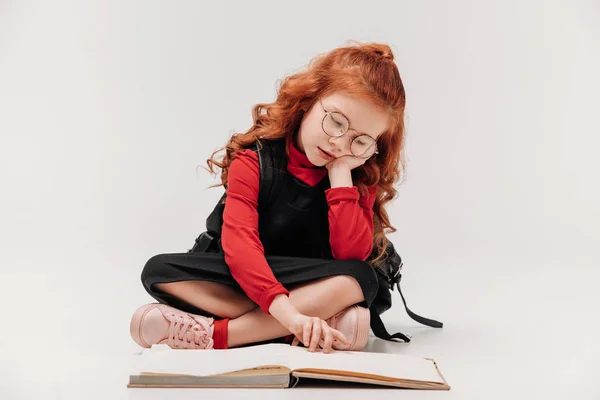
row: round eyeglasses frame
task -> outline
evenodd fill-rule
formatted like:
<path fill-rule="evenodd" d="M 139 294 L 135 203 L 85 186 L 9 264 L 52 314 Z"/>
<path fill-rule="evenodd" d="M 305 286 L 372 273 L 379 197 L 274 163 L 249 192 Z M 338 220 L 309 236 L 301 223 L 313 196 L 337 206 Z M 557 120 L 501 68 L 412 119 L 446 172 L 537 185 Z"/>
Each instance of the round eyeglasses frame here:
<path fill-rule="evenodd" d="M 356 136 L 352 140 L 350 145 L 350 149 L 352 149 L 352 144 L 354 141 L 362 136 L 367 136 L 369 139 L 374 140 L 375 149 L 374 153 L 367 157 L 363 157 L 355 155 L 354 152 L 351 151 L 354 157 L 361 158 L 361 159 L 366 158 L 366 159 L 371 158 L 374 154 L 379 154 L 376 140 L 375 140 L 370 136 L 366 134 L 358 134 L 358 132 L 350 127 L 350 123 L 347 117 L 340 112 L 332 111 L 327 111 L 323 105 L 320 98 L 319 103 L 325 113 L 321 124 L 323 132 L 330 137 L 341 137 L 345 135 L 349 131 L 353 131 Z M 325 130 L 324 125 L 325 119 L 332 114 L 336 114 L 340 115 L 345 118 L 348 122 L 348 127 L 345 132 L 340 135 L 331 135 Z"/>

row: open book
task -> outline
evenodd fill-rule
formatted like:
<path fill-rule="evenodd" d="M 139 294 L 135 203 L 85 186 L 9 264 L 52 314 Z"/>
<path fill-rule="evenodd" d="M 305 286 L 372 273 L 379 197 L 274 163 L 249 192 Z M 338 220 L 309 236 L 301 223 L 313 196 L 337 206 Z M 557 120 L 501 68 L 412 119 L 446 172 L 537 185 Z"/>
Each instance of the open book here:
<path fill-rule="evenodd" d="M 134 372 L 130 376 L 128 387 L 132 388 L 159 387 L 196 387 L 200 388 L 221 387 L 289 388 L 307 379 L 361 383 L 402 388 L 438 390 L 450 390 L 449 386 L 441 374 L 435 361 L 431 359 L 395 354 L 343 351 L 337 351 L 327 354 L 320 352 L 309 352 L 306 348 L 291 346 L 287 344 L 266 344 L 256 346 L 223 350 L 174 350 L 165 345 L 155 345 L 150 349 L 144 349 Z"/>

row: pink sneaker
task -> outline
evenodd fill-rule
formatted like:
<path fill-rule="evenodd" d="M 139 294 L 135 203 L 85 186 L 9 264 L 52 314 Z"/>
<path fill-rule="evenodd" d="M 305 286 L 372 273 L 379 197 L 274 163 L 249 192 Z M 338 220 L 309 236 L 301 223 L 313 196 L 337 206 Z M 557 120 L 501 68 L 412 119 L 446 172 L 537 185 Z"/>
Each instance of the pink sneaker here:
<path fill-rule="evenodd" d="M 133 315 L 130 325 L 130 332 L 134 341 L 142 347 L 150 348 L 152 344 L 165 344 L 174 349 L 214 349 L 214 342 L 212 338 L 214 329 L 212 318 L 187 313 L 163 304 L 154 303 L 142 306 Z"/>
<path fill-rule="evenodd" d="M 344 334 L 351 344 L 348 346 L 334 342 L 333 349 L 347 351 L 361 351 L 366 345 L 368 340 L 370 329 L 370 314 L 369 309 L 355 305 L 344 310 L 325 321 L 328 325 Z"/>

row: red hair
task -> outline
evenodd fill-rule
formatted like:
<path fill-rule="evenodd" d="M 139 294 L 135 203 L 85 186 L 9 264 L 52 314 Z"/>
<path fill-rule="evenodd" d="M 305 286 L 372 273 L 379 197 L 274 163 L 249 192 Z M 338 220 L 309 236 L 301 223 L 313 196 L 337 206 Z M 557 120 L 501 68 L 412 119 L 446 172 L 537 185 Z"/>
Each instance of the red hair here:
<path fill-rule="evenodd" d="M 212 166 L 221 167 L 221 184 L 209 187 L 227 185 L 228 169 L 236 153 L 263 139 L 286 139 L 286 151 L 289 157 L 289 145 L 298 129 L 305 113 L 312 108 L 318 98 L 337 92 L 368 100 L 390 114 L 390 126 L 378 139 L 378 154 L 367 160 L 365 164 L 352 170 L 352 178 L 360 193 L 364 195 L 368 186 L 377 185 L 376 198 L 374 205 L 374 246 L 377 250 L 377 257 L 370 262 L 373 264 L 385 255 L 384 250 L 389 241 L 384 235 L 397 231 L 390 223 L 384 205 L 396 197 L 397 192 L 394 188 L 405 169 L 403 154 L 405 130 L 404 123 L 405 91 L 391 48 L 385 44 L 352 41 L 350 45 L 337 48 L 327 53 L 318 55 L 310 61 L 305 71 L 284 78 L 280 83 L 276 100 L 272 103 L 256 104 L 253 108 L 253 125 L 247 132 L 233 134 L 226 146 L 215 151 L 207 161 L 210 173 L 216 174 Z M 213 157 L 224 148 L 227 153 L 218 161 Z"/>

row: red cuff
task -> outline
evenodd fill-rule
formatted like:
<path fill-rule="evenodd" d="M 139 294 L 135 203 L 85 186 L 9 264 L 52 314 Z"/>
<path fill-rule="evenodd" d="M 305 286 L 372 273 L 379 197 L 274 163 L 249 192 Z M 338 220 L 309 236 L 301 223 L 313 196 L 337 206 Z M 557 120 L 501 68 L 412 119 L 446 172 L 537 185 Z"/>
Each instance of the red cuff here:
<path fill-rule="evenodd" d="M 276 296 L 280 294 L 284 294 L 289 297 L 289 292 L 281 283 L 277 282 L 278 283 L 268 288 L 263 292 L 261 296 L 258 304 L 261 309 L 268 315 L 270 315 L 269 311 L 268 311 L 271 304 Z"/>
<path fill-rule="evenodd" d="M 325 190 L 326 197 L 329 205 L 333 203 L 338 202 L 341 200 L 359 200 L 360 196 L 358 189 L 355 185 L 351 187 L 338 187 L 332 188 Z"/>

